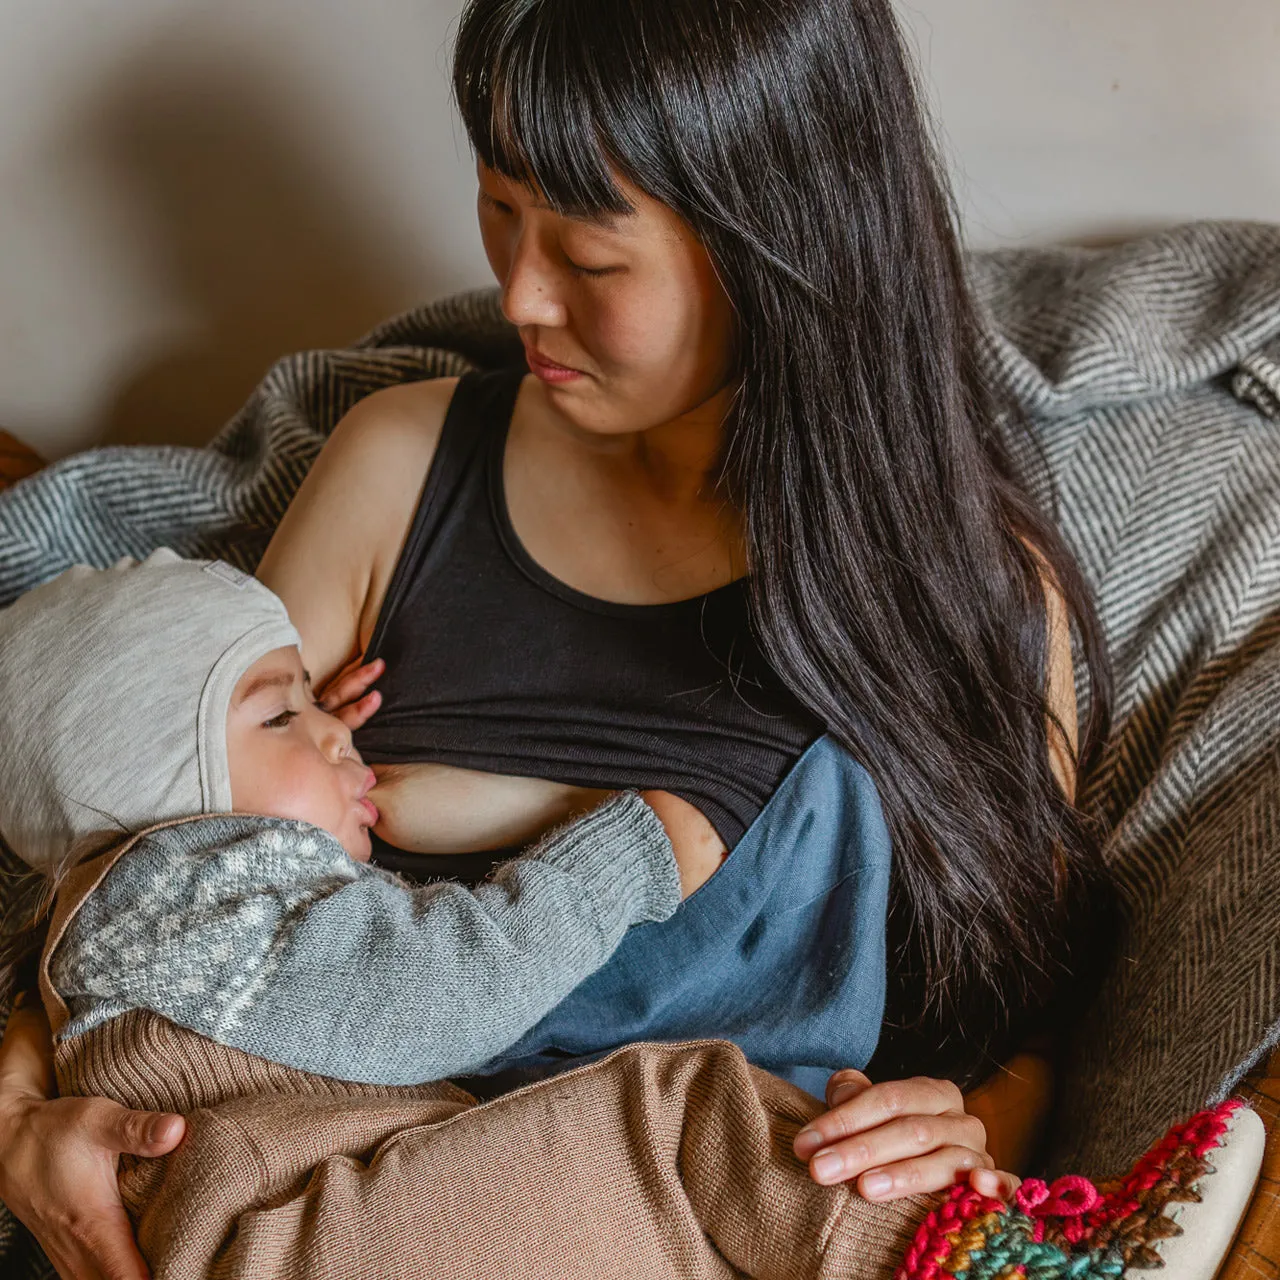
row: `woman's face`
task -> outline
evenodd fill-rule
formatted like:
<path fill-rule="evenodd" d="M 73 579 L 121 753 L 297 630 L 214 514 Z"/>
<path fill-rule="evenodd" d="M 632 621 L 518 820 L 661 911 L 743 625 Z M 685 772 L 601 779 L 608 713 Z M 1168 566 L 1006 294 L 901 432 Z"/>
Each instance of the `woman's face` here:
<path fill-rule="evenodd" d="M 503 314 L 518 328 L 530 366 L 556 410 L 578 428 L 604 434 L 635 432 L 674 421 L 703 407 L 723 418 L 723 402 L 707 403 L 727 388 L 734 314 L 705 249 L 677 213 L 622 180 L 617 181 L 636 212 L 597 223 L 563 216 L 550 209 L 533 190 L 514 183 L 480 164 L 478 206 L 481 232 L 488 260 L 502 289 Z"/>

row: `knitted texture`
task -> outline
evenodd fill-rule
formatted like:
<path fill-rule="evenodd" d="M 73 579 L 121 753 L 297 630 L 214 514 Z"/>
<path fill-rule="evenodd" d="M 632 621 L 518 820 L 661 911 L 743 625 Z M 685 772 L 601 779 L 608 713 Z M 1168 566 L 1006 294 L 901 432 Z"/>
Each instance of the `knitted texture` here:
<path fill-rule="evenodd" d="M 226 1044 L 307 1072 L 375 1084 L 410 1085 L 476 1070 L 510 1045 L 610 957 L 630 925 L 668 918 L 680 903 L 679 879 L 669 841 L 655 813 L 635 793 L 624 793 L 544 838 L 526 857 L 505 864 L 473 891 L 451 882 L 415 886 L 371 865 L 352 861 L 332 835 L 304 823 L 242 815 L 220 815 L 158 828 L 89 864 L 95 869 L 115 860 L 77 910 L 51 953 L 50 980 L 72 1015 L 61 1035 L 71 1039 L 131 1009 L 147 1009 Z"/>
<path fill-rule="evenodd" d="M 789 1150 L 797 1132 L 823 1110 L 818 1100 L 750 1065 L 728 1043 L 642 1044 L 482 1105 L 447 1083 L 399 1089 L 335 1082 L 253 1058 L 146 1013 L 134 1011 L 56 1047 L 55 1067 L 62 1094 L 110 1097 L 128 1105 L 187 1113 L 187 1139 L 166 1159 L 123 1159 L 120 1186 L 154 1280 L 697 1280 L 889 1280 L 922 1216 L 939 1198 L 912 1197 L 886 1204 L 867 1202 L 850 1185 L 820 1186 Z"/>
<path fill-rule="evenodd" d="M 1011 1206 L 978 1193 L 966 1183 L 955 1185 L 945 1203 L 926 1215 L 895 1280 L 940 1280 L 945 1277 L 986 1280 L 1022 1275 L 1031 1280 L 1114 1280 L 1130 1267 L 1151 1268 L 1163 1265 L 1154 1244 L 1182 1233 L 1167 1210 L 1174 1204 L 1199 1201 L 1198 1183 L 1212 1170 L 1207 1155 L 1220 1145 L 1230 1118 L 1244 1103 L 1235 1099 L 1197 1114 L 1173 1128 L 1137 1162 L 1126 1177 L 1097 1184 L 1074 1174 L 1048 1184 L 1035 1178 L 1022 1183 Z"/>

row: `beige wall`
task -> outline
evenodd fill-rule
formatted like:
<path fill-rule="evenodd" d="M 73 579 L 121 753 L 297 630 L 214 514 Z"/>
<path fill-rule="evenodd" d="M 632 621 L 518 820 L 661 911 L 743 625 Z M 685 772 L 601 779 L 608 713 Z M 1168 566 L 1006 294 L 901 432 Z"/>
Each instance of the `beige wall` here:
<path fill-rule="evenodd" d="M 103 440 L 202 441 L 230 414 L 277 353 L 350 339 L 384 315 L 428 296 L 487 280 L 473 229 L 469 159 L 447 97 L 448 38 L 457 0 L 0 0 L 0 423 L 54 456 Z M 974 244 L 1106 237 L 1197 216 L 1280 217 L 1280 0 L 919 0 L 904 6 L 937 100 Z"/>

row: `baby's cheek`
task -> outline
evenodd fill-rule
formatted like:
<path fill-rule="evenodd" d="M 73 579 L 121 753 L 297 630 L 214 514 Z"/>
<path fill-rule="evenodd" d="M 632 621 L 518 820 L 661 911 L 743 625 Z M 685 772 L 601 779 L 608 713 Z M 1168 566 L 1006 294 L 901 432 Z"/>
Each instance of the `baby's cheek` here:
<path fill-rule="evenodd" d="M 265 807 L 261 810 L 265 815 L 305 822 L 332 831 L 336 815 L 335 809 L 332 770 L 323 772 L 312 767 L 306 761 L 290 760 L 275 770 L 267 787 L 262 790 Z"/>

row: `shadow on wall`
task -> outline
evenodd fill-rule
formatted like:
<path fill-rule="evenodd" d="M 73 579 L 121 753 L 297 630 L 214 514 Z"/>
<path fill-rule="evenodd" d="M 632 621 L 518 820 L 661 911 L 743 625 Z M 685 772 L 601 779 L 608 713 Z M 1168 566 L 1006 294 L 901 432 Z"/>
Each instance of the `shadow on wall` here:
<path fill-rule="evenodd" d="M 72 140 L 119 194 L 138 239 L 140 256 L 169 313 L 182 317 L 132 368 L 125 369 L 107 397 L 97 429 L 102 443 L 203 443 L 239 408 L 270 363 L 287 352 L 348 342 L 387 316 L 437 291 L 420 242 L 411 242 L 379 214 L 378 193 L 344 177 L 340 156 L 324 154 L 324 142 L 291 121 L 268 69 L 207 59 L 193 62 L 189 45 L 175 56 L 162 46 L 154 46 L 98 87 Z"/>

